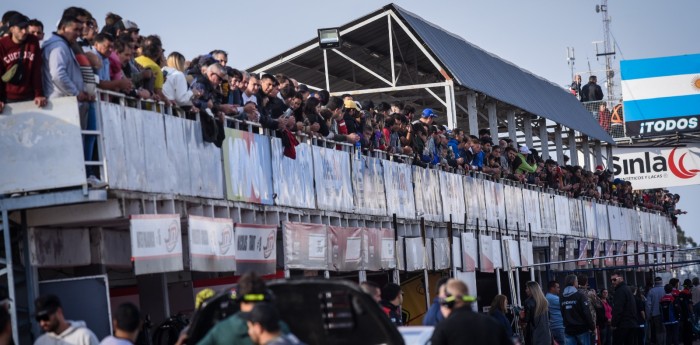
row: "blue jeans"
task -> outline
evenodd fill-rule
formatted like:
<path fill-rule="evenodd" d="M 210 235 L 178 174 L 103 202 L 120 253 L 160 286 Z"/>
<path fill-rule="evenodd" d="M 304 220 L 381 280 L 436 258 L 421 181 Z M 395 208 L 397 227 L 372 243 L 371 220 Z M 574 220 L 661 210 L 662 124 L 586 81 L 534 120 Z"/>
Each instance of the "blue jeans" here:
<path fill-rule="evenodd" d="M 570 335 L 566 334 L 566 345 L 591 345 L 591 333 L 589 332 L 585 332 L 577 335 Z"/>
<path fill-rule="evenodd" d="M 97 139 L 97 136 L 91 134 L 83 136 L 84 156 L 86 162 L 93 160 L 93 156 L 96 143 Z M 97 111 L 95 102 L 89 102 L 88 112 L 87 113 L 86 130 L 97 130 Z M 99 168 L 95 166 L 88 166 L 86 169 L 86 174 L 88 177 L 92 175 L 99 176 Z"/>
<path fill-rule="evenodd" d="M 554 340 L 560 345 L 565 345 L 566 343 L 566 339 L 565 330 L 562 328 L 558 329 L 551 329 L 551 333 Z"/>

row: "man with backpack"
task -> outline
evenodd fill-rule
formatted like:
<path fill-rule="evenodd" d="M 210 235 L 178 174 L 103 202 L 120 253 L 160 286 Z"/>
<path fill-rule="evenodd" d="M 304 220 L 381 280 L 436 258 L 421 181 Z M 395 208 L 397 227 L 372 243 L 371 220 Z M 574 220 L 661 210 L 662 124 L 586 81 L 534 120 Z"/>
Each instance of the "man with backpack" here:
<path fill-rule="evenodd" d="M 673 295 L 673 288 L 671 284 L 666 284 L 664 287 L 665 295 L 660 299 L 659 306 L 661 313 L 661 319 L 665 327 L 666 335 L 666 345 L 678 345 L 679 324 L 680 314 L 680 307 L 677 299 Z"/>

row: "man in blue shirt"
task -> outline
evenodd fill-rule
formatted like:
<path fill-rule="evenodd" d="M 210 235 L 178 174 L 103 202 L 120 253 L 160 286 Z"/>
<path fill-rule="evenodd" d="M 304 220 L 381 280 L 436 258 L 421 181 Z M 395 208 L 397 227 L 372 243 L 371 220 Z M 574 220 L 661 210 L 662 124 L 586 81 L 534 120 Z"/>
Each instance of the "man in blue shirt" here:
<path fill-rule="evenodd" d="M 552 336 L 559 344 L 565 344 L 565 330 L 560 307 L 560 300 L 559 296 L 560 292 L 560 286 L 558 282 L 554 281 L 550 281 L 548 284 L 548 291 L 545 297 L 547 299 L 549 306 L 549 310 L 550 328 Z"/>

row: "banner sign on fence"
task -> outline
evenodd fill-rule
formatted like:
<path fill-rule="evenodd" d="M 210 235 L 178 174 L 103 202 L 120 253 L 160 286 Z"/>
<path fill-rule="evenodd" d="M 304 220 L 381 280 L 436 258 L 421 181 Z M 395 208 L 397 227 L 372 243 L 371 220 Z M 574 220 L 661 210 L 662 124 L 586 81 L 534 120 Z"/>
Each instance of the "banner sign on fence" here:
<path fill-rule="evenodd" d="M 502 243 L 500 240 L 494 239 L 492 241 L 492 251 L 493 265 L 494 269 L 502 269 L 503 267 L 503 260 L 502 251 L 501 249 Z"/>
<path fill-rule="evenodd" d="M 413 166 L 413 177 L 415 198 L 416 212 L 427 220 L 436 222 L 443 221 L 442 210 L 442 202 L 440 192 L 440 184 L 439 171 L 435 169 L 427 169 L 417 166 Z"/>
<path fill-rule="evenodd" d="M 559 253 L 561 246 L 560 238 L 557 236 L 549 236 L 549 261 L 551 262 L 560 261 L 560 257 Z M 552 270 L 561 270 L 561 264 L 555 264 L 550 266 Z"/>
<path fill-rule="evenodd" d="M 437 270 L 441 270 L 450 268 L 450 246 L 448 238 L 432 238 L 433 253 L 434 269 Z"/>
<path fill-rule="evenodd" d="M 285 269 L 325 270 L 329 269 L 328 262 L 328 232 L 327 225 L 290 222 L 283 222 L 284 255 L 285 257 Z"/>
<path fill-rule="evenodd" d="M 362 260 L 365 254 L 364 251 L 365 244 L 362 237 L 363 229 L 358 227 L 346 227 L 328 226 L 328 233 L 330 244 L 330 251 L 331 269 L 337 271 L 345 272 L 350 271 L 359 271 L 363 266 Z"/>
<path fill-rule="evenodd" d="M 555 209 L 555 214 L 557 229 L 557 233 L 561 235 L 571 235 L 571 223 L 569 207 L 569 202 L 567 197 L 560 195 L 554 195 Z"/>
<path fill-rule="evenodd" d="M 399 259 L 399 268 L 406 271 L 411 272 L 426 269 L 425 258 L 425 246 L 421 237 L 410 237 L 412 238 L 403 237 L 399 239 L 397 248 Z"/>
<path fill-rule="evenodd" d="M 319 209 L 344 212 L 353 212 L 353 200 L 350 173 L 350 157 L 347 152 L 338 150 L 322 148 L 317 146 L 313 146 L 314 171 L 316 191 L 316 197 Z"/>
<path fill-rule="evenodd" d="M 224 166 L 227 196 L 229 200 L 272 205 L 273 201 L 272 169 L 270 157 L 270 142 L 269 137 L 229 128 L 225 128 L 226 137 L 222 145 L 224 156 Z"/>
<path fill-rule="evenodd" d="M 700 184 L 700 145 L 693 144 L 682 147 L 634 147 L 626 148 L 615 147 L 613 153 L 613 164 L 615 177 L 632 182 L 633 188 L 638 190 L 662 188 Z"/>
<path fill-rule="evenodd" d="M 579 242 L 579 253 L 578 257 L 579 261 L 578 260 L 577 264 L 579 267 L 583 267 L 587 266 L 588 262 L 588 252 L 590 247 L 589 246 L 592 242 L 587 239 L 580 239 Z"/>
<path fill-rule="evenodd" d="M 473 233 L 463 232 L 461 237 L 462 245 L 463 265 L 462 270 L 464 272 L 475 272 L 477 265 L 477 251 L 476 240 Z"/>
<path fill-rule="evenodd" d="M 542 225 L 540 210 L 540 194 L 538 191 L 526 189 L 523 189 L 523 203 L 525 220 L 525 224 L 529 225 L 529 229 L 531 229 L 533 234 L 538 234 L 543 232 Z"/>
<path fill-rule="evenodd" d="M 311 148 L 309 144 L 305 143 L 301 143 L 295 147 L 296 155 L 296 159 L 292 159 L 288 157 L 284 156 L 281 139 L 272 137 L 271 152 L 274 191 L 278 197 L 274 200 L 277 205 L 312 209 L 316 207 L 314 191 L 314 177 L 311 173 L 313 166 Z"/>
<path fill-rule="evenodd" d="M 592 239 L 592 257 L 599 257 L 603 255 L 604 255 L 604 241 L 598 239 L 594 239 L 593 241 Z M 593 262 L 594 267 L 601 267 L 601 260 L 596 258 Z"/>
<path fill-rule="evenodd" d="M 236 223 L 234 226 L 236 241 L 236 263 L 237 273 L 243 274 L 247 272 L 255 272 L 260 275 L 274 274 L 276 272 L 277 254 L 276 246 L 277 240 L 277 227 L 273 225 L 249 224 L 244 224 Z"/>
<path fill-rule="evenodd" d="M 635 253 L 636 242 L 634 241 L 628 241 L 626 250 L 627 249 L 626 253 L 630 255 L 626 259 L 628 267 L 629 266 L 634 266 L 635 264 Z"/>
<path fill-rule="evenodd" d="M 464 181 L 465 202 L 467 203 L 467 224 L 473 227 L 476 227 L 476 220 L 479 219 L 481 224 L 484 224 L 484 219 L 493 219 L 487 226 L 491 229 L 496 229 L 497 225 L 497 211 L 495 207 L 485 207 L 486 204 L 495 205 L 490 203 L 492 196 L 492 186 L 488 184 L 489 196 L 488 194 L 489 201 L 487 201 L 485 181 L 482 179 L 475 178 L 470 176 L 465 176 Z"/>
<path fill-rule="evenodd" d="M 615 258 L 610 257 L 614 255 L 614 250 L 616 245 L 614 241 L 605 241 L 605 254 L 604 265 L 607 267 L 611 267 L 615 266 Z"/>
<path fill-rule="evenodd" d="M 202 217 L 190 215 L 188 219 L 188 233 L 190 258 L 192 271 L 213 272 L 229 272 L 236 271 L 235 251 L 236 247 L 234 240 L 233 220 L 224 218 L 214 218 Z"/>
<path fill-rule="evenodd" d="M 376 271 L 387 269 L 392 269 L 396 268 L 396 258 L 394 233 L 393 229 L 387 228 L 383 228 L 379 229 L 375 228 L 365 228 L 366 244 L 367 242 L 365 261 L 365 270 Z"/>
<path fill-rule="evenodd" d="M 387 211 L 388 215 L 396 214 L 397 218 L 410 219 L 416 219 L 414 194 L 413 191 L 411 165 L 389 161 L 382 161 L 384 173 L 385 188 L 387 205 Z"/>
<path fill-rule="evenodd" d="M 489 235 L 479 235 L 479 242 L 480 268 L 480 272 L 486 272 L 490 273 L 494 271 L 494 261 L 492 248 L 493 244 L 493 238 Z"/>
<path fill-rule="evenodd" d="M 130 220 L 131 248 L 132 258 L 134 265 L 134 273 L 137 275 L 180 271 L 184 269 L 180 218 L 180 214 L 163 214 L 159 215 L 131 215 Z"/>
<path fill-rule="evenodd" d="M 564 259 L 567 260 L 575 260 L 576 258 L 575 252 L 577 248 L 577 239 L 569 237 L 566 237 L 564 243 L 565 252 Z M 576 262 L 571 261 L 564 264 L 564 270 L 571 271 L 576 270 Z"/>
<path fill-rule="evenodd" d="M 625 241 L 620 241 L 618 242 L 617 243 L 617 250 L 616 254 L 619 255 L 623 255 L 627 253 L 627 242 Z M 626 257 L 622 256 L 618 257 L 616 257 L 615 264 L 618 266 L 625 266 L 626 264 Z"/>
<path fill-rule="evenodd" d="M 697 132 L 700 119 L 700 95 L 697 91 L 700 87 L 697 76 L 700 72 L 700 53 L 690 55 L 672 56 L 621 61 L 621 86 L 624 99 L 624 118 L 627 130 L 627 136 L 655 137 L 661 135 L 682 132 Z"/>
<path fill-rule="evenodd" d="M 543 232 L 551 234 L 556 234 L 557 232 L 556 214 L 555 211 L 554 197 L 551 193 L 540 193 L 540 200 L 542 220 L 542 228 Z"/>
<path fill-rule="evenodd" d="M 525 267 L 535 263 L 534 262 L 533 243 L 530 241 L 520 241 L 521 250 L 521 263 L 523 267 L 523 271 L 527 271 L 534 268 L 530 267 Z"/>
<path fill-rule="evenodd" d="M 506 263 L 507 269 L 514 269 L 521 266 L 521 260 L 520 251 L 518 245 L 518 241 L 513 239 L 509 236 L 503 236 L 504 246 L 504 251 L 507 249 L 508 259 Z"/>
<path fill-rule="evenodd" d="M 466 210 L 464 194 L 463 180 L 462 175 L 454 174 L 443 171 L 440 171 L 440 181 L 439 185 L 442 198 L 443 219 L 446 223 L 451 219 L 453 223 L 460 224 L 464 224 L 464 214 Z"/>
<path fill-rule="evenodd" d="M 352 177 L 353 193 L 355 204 L 355 212 L 357 213 L 380 216 L 386 216 L 386 198 L 381 197 L 385 195 L 385 189 L 383 168 L 380 159 L 366 156 L 361 156 L 352 160 Z"/>

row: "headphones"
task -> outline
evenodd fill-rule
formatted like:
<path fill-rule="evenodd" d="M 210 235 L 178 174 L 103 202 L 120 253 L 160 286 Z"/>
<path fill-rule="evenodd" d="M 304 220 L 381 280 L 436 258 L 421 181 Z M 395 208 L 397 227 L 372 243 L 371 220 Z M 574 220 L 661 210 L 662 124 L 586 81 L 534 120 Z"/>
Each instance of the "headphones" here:
<path fill-rule="evenodd" d="M 261 302 L 271 302 L 274 300 L 274 296 L 270 290 L 266 289 L 264 293 L 253 294 L 249 294 L 237 295 L 235 291 L 232 291 L 232 299 L 239 303 L 244 302 L 250 302 L 254 303 Z"/>
<path fill-rule="evenodd" d="M 444 306 L 450 309 L 454 308 L 455 304 L 458 299 L 464 302 L 474 302 L 477 300 L 475 296 L 464 295 L 460 296 L 453 296 L 449 294 L 446 294 L 448 295 L 444 298 L 440 300 L 440 305 Z"/>

